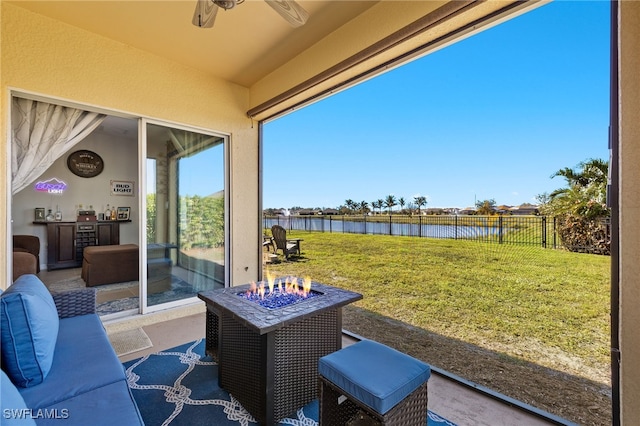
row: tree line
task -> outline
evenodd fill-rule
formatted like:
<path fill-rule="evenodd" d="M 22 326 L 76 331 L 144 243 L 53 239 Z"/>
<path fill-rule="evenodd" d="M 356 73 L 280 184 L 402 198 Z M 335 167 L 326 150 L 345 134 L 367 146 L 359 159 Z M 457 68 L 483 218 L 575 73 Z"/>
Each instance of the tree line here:
<path fill-rule="evenodd" d="M 338 211 L 350 214 L 367 214 L 371 212 L 375 213 L 377 211 L 381 214 L 384 208 L 390 215 L 392 212 L 394 207 L 400 206 L 400 213 L 410 213 L 415 212 L 420 214 L 422 207 L 427 206 L 427 199 L 423 196 L 415 196 L 408 204 L 404 197 L 397 198 L 393 195 L 389 195 L 382 199 L 378 199 L 371 202 L 370 203 L 366 201 L 356 202 L 350 199 L 345 200 L 344 205 L 338 207 Z M 405 211 L 405 206 L 407 207 Z"/>

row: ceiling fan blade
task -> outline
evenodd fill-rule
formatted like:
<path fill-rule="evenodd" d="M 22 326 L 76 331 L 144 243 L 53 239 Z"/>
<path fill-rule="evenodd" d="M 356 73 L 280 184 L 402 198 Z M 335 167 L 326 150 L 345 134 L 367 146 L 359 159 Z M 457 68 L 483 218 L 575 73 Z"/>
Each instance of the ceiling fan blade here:
<path fill-rule="evenodd" d="M 203 28 L 209 28 L 213 27 L 216 15 L 219 7 L 210 0 L 197 0 L 196 6 L 192 20 L 193 25 Z"/>
<path fill-rule="evenodd" d="M 309 16 L 307 11 L 293 0 L 264 0 L 288 22 L 294 27 L 299 27 L 305 24 Z"/>

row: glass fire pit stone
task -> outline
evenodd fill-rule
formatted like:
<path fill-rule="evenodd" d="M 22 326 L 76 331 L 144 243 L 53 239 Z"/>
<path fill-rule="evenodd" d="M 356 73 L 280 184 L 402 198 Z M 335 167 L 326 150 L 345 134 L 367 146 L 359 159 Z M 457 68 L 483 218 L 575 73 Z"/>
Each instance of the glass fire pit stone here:
<path fill-rule="evenodd" d="M 251 289 L 253 285 L 249 284 L 201 292 L 197 296 L 219 312 L 225 311 L 231 314 L 247 327 L 261 334 L 267 333 L 284 325 L 303 318 L 318 312 L 343 306 L 361 299 L 362 295 L 358 293 L 322 284 L 312 281 L 310 290 L 317 296 L 308 298 L 300 302 L 291 304 L 274 309 L 269 309 L 258 304 L 250 301 L 243 297 L 239 297 L 238 294 L 245 293 Z M 262 284 L 266 286 L 267 282 L 258 282 L 258 286 Z M 299 284 L 302 284 L 302 280 L 298 279 Z"/>
<path fill-rule="evenodd" d="M 306 291 L 298 285 L 289 285 L 289 281 L 276 280 L 272 288 L 266 287 L 257 287 L 248 291 L 238 292 L 238 296 L 246 300 L 257 304 L 263 307 L 271 310 L 278 309 L 297 303 L 304 302 L 314 297 L 323 295 L 320 292 L 313 290 Z"/>

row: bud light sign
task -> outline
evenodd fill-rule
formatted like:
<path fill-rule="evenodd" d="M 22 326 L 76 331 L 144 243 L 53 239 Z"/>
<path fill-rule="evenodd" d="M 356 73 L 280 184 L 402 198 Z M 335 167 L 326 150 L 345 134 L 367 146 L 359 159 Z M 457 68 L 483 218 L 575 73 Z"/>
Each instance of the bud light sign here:
<path fill-rule="evenodd" d="M 46 181 L 41 181 L 36 183 L 34 187 L 36 191 L 41 192 L 52 194 L 62 194 L 67 188 L 67 184 L 64 182 L 55 178 L 53 178 Z"/>

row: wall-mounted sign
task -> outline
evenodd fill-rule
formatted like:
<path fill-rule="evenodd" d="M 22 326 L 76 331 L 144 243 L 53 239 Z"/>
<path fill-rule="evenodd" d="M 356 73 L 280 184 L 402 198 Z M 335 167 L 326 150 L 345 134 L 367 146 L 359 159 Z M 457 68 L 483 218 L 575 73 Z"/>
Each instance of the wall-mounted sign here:
<path fill-rule="evenodd" d="M 34 185 L 34 189 L 39 192 L 45 192 L 51 194 L 62 194 L 67 188 L 67 184 L 63 181 L 56 178 L 52 178 L 46 181 L 39 181 Z"/>
<path fill-rule="evenodd" d="M 111 195 L 134 196 L 134 181 L 117 181 L 113 180 L 110 182 L 111 190 Z"/>
<path fill-rule="evenodd" d="M 104 163 L 101 157 L 97 154 L 91 151 L 85 150 L 78 150 L 69 155 L 67 162 L 67 166 L 71 172 L 78 176 L 88 178 L 97 176 L 103 171 Z"/>

